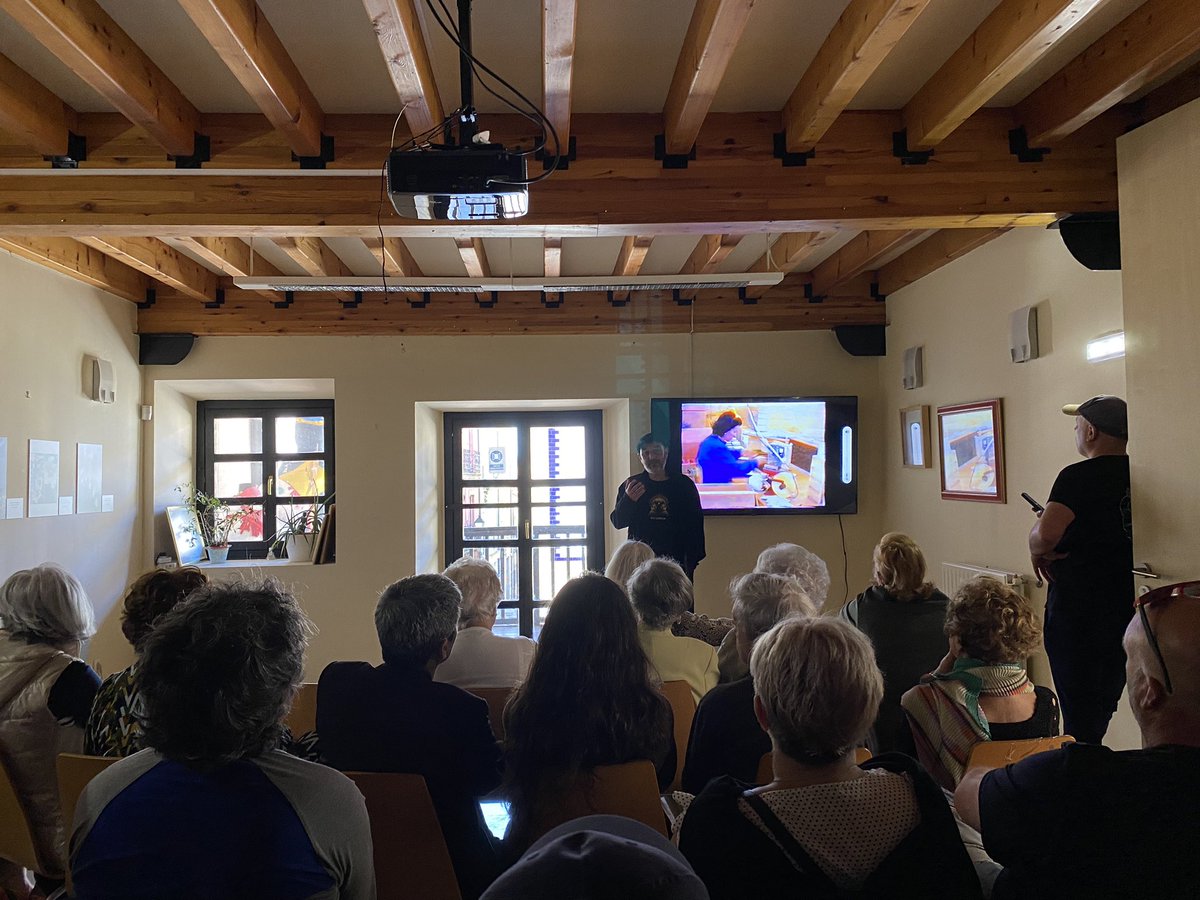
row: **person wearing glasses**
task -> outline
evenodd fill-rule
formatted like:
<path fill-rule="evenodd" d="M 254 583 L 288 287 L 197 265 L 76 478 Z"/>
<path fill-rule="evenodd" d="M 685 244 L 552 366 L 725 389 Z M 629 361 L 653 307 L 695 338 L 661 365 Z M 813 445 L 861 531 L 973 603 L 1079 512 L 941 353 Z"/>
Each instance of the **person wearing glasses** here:
<path fill-rule="evenodd" d="M 1084 459 L 1060 471 L 1044 508 L 1029 535 L 1028 542 L 1034 569 L 1049 582 L 1043 640 L 1062 705 L 1065 732 L 1082 742 L 1101 743 L 1124 687 L 1124 656 L 1120 645 L 1133 592 L 1129 459 L 1126 453 L 1128 434 L 1126 402 L 1118 397 L 1103 395 L 1062 407 L 1062 412 L 1075 418 L 1075 446 Z"/>
<path fill-rule="evenodd" d="M 1141 750 L 1115 751 L 1099 745 L 1070 744 L 1059 750 L 1041 753 L 1001 769 L 971 768 L 954 794 L 958 814 L 981 831 L 986 851 L 1005 868 L 996 882 L 992 897 L 1129 897 L 1180 898 L 1196 896 L 1195 848 L 1200 845 L 1200 654 L 1200 582 L 1161 587 L 1139 598 L 1124 637 L 1129 700 L 1143 740 Z"/>

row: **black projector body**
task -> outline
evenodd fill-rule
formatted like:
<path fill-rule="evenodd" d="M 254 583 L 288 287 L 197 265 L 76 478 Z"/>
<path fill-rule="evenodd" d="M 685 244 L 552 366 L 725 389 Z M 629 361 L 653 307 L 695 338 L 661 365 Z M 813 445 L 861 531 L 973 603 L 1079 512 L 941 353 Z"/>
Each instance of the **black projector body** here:
<path fill-rule="evenodd" d="M 396 212 L 403 217 L 430 220 L 469 220 L 518 218 L 528 212 L 528 185 L 503 182 L 524 182 L 527 176 L 524 156 L 508 152 L 499 143 L 464 148 L 411 150 L 407 151 L 394 150 L 389 154 L 387 166 L 388 192 Z"/>

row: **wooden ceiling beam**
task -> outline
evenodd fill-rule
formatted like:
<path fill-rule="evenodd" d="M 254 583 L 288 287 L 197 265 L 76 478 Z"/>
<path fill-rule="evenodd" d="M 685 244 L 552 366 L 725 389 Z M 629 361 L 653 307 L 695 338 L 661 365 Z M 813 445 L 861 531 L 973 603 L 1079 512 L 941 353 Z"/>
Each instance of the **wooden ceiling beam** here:
<path fill-rule="evenodd" d="M 781 234 L 747 270 L 751 272 L 775 272 L 792 273 L 802 268 L 831 240 L 837 235 L 837 231 L 824 231 L 820 232 L 796 232 Z M 761 297 L 775 289 L 752 286 L 745 289 L 748 297 Z"/>
<path fill-rule="evenodd" d="M 747 22 L 754 0 L 696 0 L 694 9 L 669 89 L 663 113 L 666 154 L 685 155 L 690 153 L 705 119 Z"/>
<path fill-rule="evenodd" d="M 543 56 L 542 75 L 544 111 L 557 135 L 561 153 L 565 155 L 569 150 L 573 66 L 576 42 L 577 0 L 542 0 L 542 44 Z M 551 149 L 549 134 L 547 152 Z"/>
<path fill-rule="evenodd" d="M 300 157 L 322 157 L 321 137 L 324 115 L 315 97 L 269 22 L 254 0 L 180 0 L 180 4 L 271 124 L 283 134 L 292 151 Z"/>
<path fill-rule="evenodd" d="M 460 256 L 465 268 L 467 277 L 480 279 L 490 277 L 491 271 L 483 241 L 479 238 L 458 238 L 456 242 Z"/>
<path fill-rule="evenodd" d="M 388 70 L 404 112 L 406 122 L 413 136 L 421 134 L 440 125 L 445 116 L 424 37 L 413 0 L 363 0 L 363 4 L 369 16 Z"/>
<path fill-rule="evenodd" d="M 30 238 L 6 236 L 0 238 L 0 248 L 119 297 L 137 303 L 144 302 L 153 283 L 147 276 L 74 239 L 61 237 Z"/>
<path fill-rule="evenodd" d="M 1006 233 L 1007 229 L 944 229 L 933 234 L 905 253 L 878 269 L 875 279 L 880 294 L 888 296 L 920 279 L 977 248 Z"/>
<path fill-rule="evenodd" d="M 385 273 L 390 277 L 423 277 L 424 273 L 402 239 L 389 237 L 381 239 L 377 237 L 363 238 L 364 244 L 384 269 Z"/>
<path fill-rule="evenodd" d="M 695 248 L 681 267 L 680 274 L 714 274 L 720 265 L 737 246 L 741 242 L 743 235 L 717 234 L 702 235 Z"/>
<path fill-rule="evenodd" d="M 1008 84 L 1046 56 L 1071 30 L 1106 0 L 1003 0 L 902 110 L 909 150 L 923 150 L 935 147 Z"/>
<path fill-rule="evenodd" d="M 878 267 L 879 261 L 902 245 L 913 242 L 920 236 L 920 231 L 866 231 L 858 235 L 843 247 L 815 267 L 812 273 L 812 295 L 820 297 L 830 295 L 839 285 Z"/>
<path fill-rule="evenodd" d="M 561 274 L 562 239 L 558 238 L 544 238 L 543 243 L 543 273 L 546 278 L 559 278 Z"/>
<path fill-rule="evenodd" d="M 310 236 L 291 236 L 272 239 L 274 243 L 295 262 L 303 268 L 307 275 L 314 277 L 349 277 L 355 275 L 321 238 Z"/>
<path fill-rule="evenodd" d="M 78 129 L 76 113 L 58 97 L 4 55 L 0 53 L 0 128 L 11 133 L 41 156 L 68 156 L 69 135 Z"/>
<path fill-rule="evenodd" d="M 153 238 L 121 238 L 86 236 L 79 238 L 81 242 L 105 254 L 121 263 L 173 288 L 186 296 L 204 301 L 215 301 L 218 282 L 216 274 L 163 242 Z"/>
<path fill-rule="evenodd" d="M 237 237 L 190 237 L 172 238 L 171 243 L 184 247 L 227 276 L 234 277 L 259 276 L 282 276 L 283 272 L 276 267 L 261 255 L 254 252 L 253 247 Z"/>
<path fill-rule="evenodd" d="M 812 150 L 927 6 L 930 0 L 851 0 L 792 93 L 782 113 L 786 150 L 793 154 Z"/>
<path fill-rule="evenodd" d="M 613 276 L 634 276 L 639 274 L 641 267 L 653 241 L 653 236 L 631 236 L 624 237 L 613 271 Z"/>
<path fill-rule="evenodd" d="M 78 76 L 107 100 L 132 122 L 146 129 L 170 155 L 187 156 L 195 152 L 195 136 L 200 130 L 198 112 L 181 92 L 117 24 L 95 0 L 0 0 L 0 7 Z"/>
<path fill-rule="evenodd" d="M 1148 0 L 1036 90 L 1013 110 L 1017 123 L 1025 128 L 1029 146 L 1037 147 L 1058 142 L 1188 58 L 1200 50 L 1200 4 L 1192 0 Z"/>

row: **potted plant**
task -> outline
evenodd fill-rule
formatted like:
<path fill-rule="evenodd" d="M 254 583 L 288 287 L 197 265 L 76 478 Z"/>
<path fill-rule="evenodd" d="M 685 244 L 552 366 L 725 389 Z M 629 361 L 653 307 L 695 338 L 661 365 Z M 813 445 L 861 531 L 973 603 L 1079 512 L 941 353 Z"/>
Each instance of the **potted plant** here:
<path fill-rule="evenodd" d="M 307 561 L 312 559 L 313 546 L 334 496 L 331 494 L 322 500 L 314 500 L 308 505 L 294 512 L 276 528 L 275 539 L 270 547 L 277 559 L 283 550 L 290 561 Z"/>
<path fill-rule="evenodd" d="M 213 562 L 223 562 L 227 560 L 230 547 L 229 540 L 231 533 L 249 513 L 248 509 L 231 507 L 223 501 L 204 492 L 190 482 L 175 489 L 181 494 L 183 504 L 193 511 L 200 527 L 201 539 L 208 551 L 209 560 Z"/>

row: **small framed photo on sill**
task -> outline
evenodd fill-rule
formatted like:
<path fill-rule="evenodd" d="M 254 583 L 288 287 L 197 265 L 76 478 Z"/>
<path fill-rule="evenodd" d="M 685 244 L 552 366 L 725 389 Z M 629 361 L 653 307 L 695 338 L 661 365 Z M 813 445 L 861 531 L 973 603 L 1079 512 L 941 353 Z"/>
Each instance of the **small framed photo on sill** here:
<path fill-rule="evenodd" d="M 928 405 L 918 405 L 900 409 L 901 428 L 902 462 L 904 467 L 919 468 L 930 468 L 929 440 L 930 410 Z"/>
<path fill-rule="evenodd" d="M 941 471 L 941 495 L 943 499 L 969 500 L 1000 503 L 1006 503 L 1003 445 L 1003 427 L 1000 399 L 942 407 L 937 409 Z"/>

